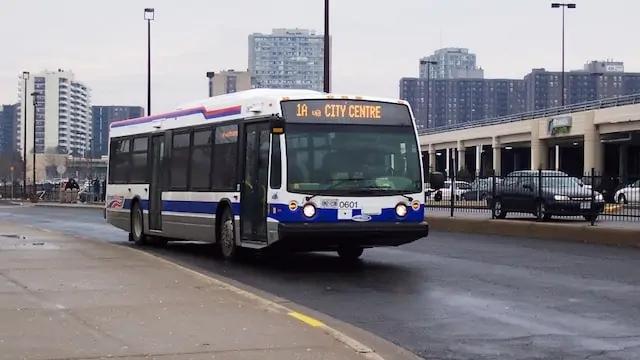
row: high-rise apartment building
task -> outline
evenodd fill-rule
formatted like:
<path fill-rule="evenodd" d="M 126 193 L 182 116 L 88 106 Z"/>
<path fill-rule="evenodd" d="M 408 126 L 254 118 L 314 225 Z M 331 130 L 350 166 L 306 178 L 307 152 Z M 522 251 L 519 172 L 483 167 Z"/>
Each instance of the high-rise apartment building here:
<path fill-rule="evenodd" d="M 0 154 L 8 154 L 15 153 L 17 150 L 17 115 L 18 107 L 15 103 L 10 105 L 0 105 Z"/>
<path fill-rule="evenodd" d="M 252 77 L 252 87 L 257 88 L 281 88 L 323 90 L 324 48 L 323 35 L 316 35 L 314 31 L 303 29 L 273 29 L 271 34 L 256 33 L 249 35 L 249 71 Z"/>
<path fill-rule="evenodd" d="M 476 65 L 476 55 L 470 52 L 465 48 L 444 48 L 435 51 L 433 55 L 425 57 L 420 60 L 419 75 L 420 78 L 427 78 L 427 66 L 426 62 L 436 62 L 429 65 L 430 78 L 435 79 L 480 79 L 484 77 L 484 71 Z"/>
<path fill-rule="evenodd" d="M 90 89 L 84 84 L 76 80 L 73 72 L 60 70 L 56 71 L 46 71 L 36 74 L 30 74 L 25 90 L 22 78 L 19 82 L 20 109 L 26 109 L 26 142 L 27 153 L 32 153 L 34 141 L 33 136 L 33 128 L 35 119 L 35 149 L 37 153 L 71 154 L 75 156 L 87 156 L 90 147 L 91 135 L 91 122 Z M 25 127 L 24 110 L 19 111 L 18 132 L 19 147 L 21 152 L 24 145 L 23 131 Z M 26 93 L 26 104 L 24 103 Z"/>
<path fill-rule="evenodd" d="M 616 70 L 624 70 L 623 63 L 592 62 L 585 65 L 585 70 L 572 71 L 565 73 L 565 104 L 568 105 L 591 101 L 620 96 L 640 93 L 640 73 L 621 72 Z M 544 69 L 534 69 L 524 77 L 527 90 L 527 110 L 530 111 L 562 106 L 562 89 L 561 81 L 562 73 L 557 71 L 548 71 Z"/>
<path fill-rule="evenodd" d="M 99 158 L 108 154 L 109 140 L 109 127 L 112 122 L 134 118 L 143 117 L 144 115 L 144 108 L 139 106 L 92 106 L 92 139 L 90 156 L 94 158 Z"/>
<path fill-rule="evenodd" d="M 474 69 L 478 69 L 475 64 L 475 55 L 469 54 L 466 49 L 447 48 L 439 50 L 433 55 L 421 60 L 419 78 L 401 78 L 400 83 L 400 97 L 408 101 L 412 105 L 418 128 L 422 129 L 456 125 L 472 121 L 499 117 L 523 112 L 562 106 L 561 72 L 542 69 L 534 69 L 522 79 L 483 79 L 479 73 L 470 77 Z M 568 105 L 632 94 L 640 94 L 640 73 L 624 72 L 624 62 L 612 61 L 590 61 L 580 70 L 565 72 L 565 104 Z M 431 65 L 429 83 L 430 90 L 427 90 L 426 65 L 424 60 L 439 62 Z"/>
<path fill-rule="evenodd" d="M 419 129 L 432 128 L 465 123 L 466 122 L 507 115 L 525 111 L 525 88 L 523 80 L 500 79 L 431 79 L 427 90 L 427 79 L 417 78 L 403 78 L 400 82 L 400 97 L 410 102 Z"/>
<path fill-rule="evenodd" d="M 206 73 L 209 78 L 209 96 L 215 96 L 230 93 L 234 93 L 238 91 L 248 90 L 252 88 L 251 81 L 251 76 L 249 71 L 236 71 L 232 69 L 222 71 Z"/>

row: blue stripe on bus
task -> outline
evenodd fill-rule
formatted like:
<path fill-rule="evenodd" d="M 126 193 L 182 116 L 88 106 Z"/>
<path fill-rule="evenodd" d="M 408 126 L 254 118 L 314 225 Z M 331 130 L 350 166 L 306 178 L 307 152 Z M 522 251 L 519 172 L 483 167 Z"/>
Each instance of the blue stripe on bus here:
<path fill-rule="evenodd" d="M 326 209 L 318 208 L 314 217 L 310 219 L 305 217 L 300 207 L 294 211 L 289 210 L 288 205 L 280 204 L 270 204 L 268 216 L 281 222 L 290 222 L 294 223 L 299 222 L 350 222 L 354 220 L 338 220 L 338 209 Z M 400 218 L 395 214 L 395 208 L 384 208 L 380 215 L 371 215 L 371 222 L 420 222 L 424 221 L 424 206 L 422 205 L 416 212 L 409 207 L 407 216 Z M 353 209 L 353 216 L 362 215 L 361 209 Z"/>
<path fill-rule="evenodd" d="M 269 204 L 268 211 L 268 217 L 272 218 L 281 222 L 289 223 L 308 222 L 350 222 L 353 220 L 338 220 L 338 209 L 326 209 L 318 208 L 315 216 L 310 219 L 304 216 L 301 207 L 294 211 L 289 210 L 288 205 L 284 204 Z M 183 213 L 206 214 L 215 214 L 218 206 L 218 202 L 187 201 L 163 200 L 163 211 Z M 400 218 L 396 215 L 394 208 L 384 208 L 380 215 L 371 215 L 371 222 L 422 222 L 424 219 L 424 205 L 421 205 L 420 209 L 416 211 L 409 207 L 407 216 Z M 232 203 L 232 215 L 240 215 L 240 203 Z M 143 210 L 149 210 L 149 200 L 141 200 L 140 203 Z M 126 199 L 124 205 L 125 210 L 131 208 L 131 199 Z M 355 216 L 363 214 L 360 209 L 353 209 L 353 215 Z"/>

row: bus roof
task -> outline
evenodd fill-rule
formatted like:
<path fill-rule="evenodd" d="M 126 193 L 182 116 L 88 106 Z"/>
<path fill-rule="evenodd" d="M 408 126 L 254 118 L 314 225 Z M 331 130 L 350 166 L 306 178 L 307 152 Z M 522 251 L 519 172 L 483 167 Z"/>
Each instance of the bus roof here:
<path fill-rule="evenodd" d="M 154 131 L 160 129 L 171 129 L 202 124 L 202 116 L 210 122 L 240 119 L 249 117 L 275 115 L 281 113 L 279 103 L 286 100 L 307 99 L 355 99 L 396 103 L 409 104 L 406 101 L 395 99 L 336 94 L 331 94 L 310 90 L 282 89 L 253 89 L 244 91 L 216 96 L 185 104 L 171 112 L 113 122 L 111 126 L 110 137 L 114 137 Z M 168 118 L 176 121 L 165 122 Z"/>

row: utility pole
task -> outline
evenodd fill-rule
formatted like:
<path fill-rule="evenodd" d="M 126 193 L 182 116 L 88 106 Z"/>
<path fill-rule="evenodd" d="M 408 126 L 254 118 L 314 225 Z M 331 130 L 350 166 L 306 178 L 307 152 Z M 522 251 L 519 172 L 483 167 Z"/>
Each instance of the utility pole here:
<path fill-rule="evenodd" d="M 155 16 L 154 8 L 144 8 L 144 18 L 148 24 L 148 38 L 147 55 L 148 59 L 147 64 L 147 116 L 151 116 L 151 44 L 150 46 L 151 38 L 151 21 L 153 21 Z"/>
<path fill-rule="evenodd" d="M 430 66 L 432 65 L 436 65 L 439 63 L 436 61 L 424 60 L 420 60 L 420 64 L 422 65 L 426 65 L 426 75 L 427 83 L 426 81 L 427 93 L 426 105 L 427 121 L 427 128 L 430 127 L 430 73 Z"/>
<path fill-rule="evenodd" d="M 32 170 L 33 168 L 32 183 L 33 184 L 32 191 L 33 197 L 35 198 L 37 192 L 36 183 L 36 124 L 37 104 L 38 106 L 37 97 L 38 93 L 34 90 L 31 94 L 33 98 L 33 116 L 34 120 L 33 125 L 33 151 L 32 155 L 33 163 Z"/>
<path fill-rule="evenodd" d="M 562 8 L 562 61 L 561 84 L 561 106 L 565 106 L 565 8 L 573 9 L 577 8 L 575 3 L 552 3 L 551 6 L 553 8 Z"/>
<path fill-rule="evenodd" d="M 330 85 L 330 38 L 329 15 L 329 0 L 325 0 L 324 3 L 324 66 L 324 92 L 329 93 L 331 88 Z"/>
<path fill-rule="evenodd" d="M 26 130 L 27 126 L 27 82 L 29 79 L 29 72 L 23 70 L 22 77 L 23 81 L 24 79 L 23 95 L 24 93 L 23 110 L 23 117 L 22 128 L 21 130 L 23 134 L 23 180 L 22 197 L 25 198 L 26 196 L 26 189 L 27 179 L 26 181 L 27 167 L 26 163 L 27 159 L 27 134 Z"/>

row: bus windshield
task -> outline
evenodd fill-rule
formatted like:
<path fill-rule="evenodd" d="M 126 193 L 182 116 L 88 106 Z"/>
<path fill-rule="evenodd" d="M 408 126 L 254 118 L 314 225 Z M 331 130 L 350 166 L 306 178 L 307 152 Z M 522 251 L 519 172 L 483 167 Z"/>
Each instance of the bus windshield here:
<path fill-rule="evenodd" d="M 288 190 L 292 192 L 333 195 L 375 195 L 411 193 L 421 192 L 421 182 L 419 154 L 413 127 L 402 126 L 305 124 L 287 124 L 286 137 Z"/>

